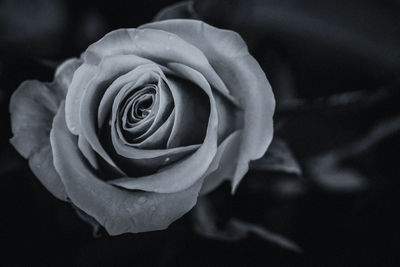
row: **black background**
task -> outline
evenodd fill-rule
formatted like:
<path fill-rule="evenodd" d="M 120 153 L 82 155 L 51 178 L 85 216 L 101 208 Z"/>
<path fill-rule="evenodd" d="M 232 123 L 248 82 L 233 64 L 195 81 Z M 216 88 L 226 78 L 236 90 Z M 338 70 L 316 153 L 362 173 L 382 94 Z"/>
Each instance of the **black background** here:
<path fill-rule="evenodd" d="M 2 1 L 0 3 L 0 103 L 1 130 L 0 177 L 0 241 L 2 246 L 0 260 L 6 266 L 61 266 L 135 265 L 141 266 L 397 266 L 399 249 L 399 166 L 399 131 L 392 133 L 347 163 L 364 175 L 368 181 L 367 189 L 344 192 L 319 187 L 305 174 L 295 186 L 301 186 L 302 194 L 285 194 L 273 188 L 282 176 L 262 172 L 250 171 L 235 196 L 228 195 L 229 188 L 226 184 L 210 196 L 219 203 L 223 217 L 234 216 L 258 223 L 287 236 L 303 247 L 302 255 L 287 251 L 252 235 L 241 241 L 231 243 L 208 239 L 193 232 L 191 214 L 186 215 L 165 231 L 111 237 L 102 231 L 100 237 L 94 239 L 90 226 L 80 220 L 70 205 L 57 200 L 46 191 L 30 171 L 27 163 L 13 148 L 8 141 L 11 136 L 8 102 L 13 91 L 26 79 L 51 80 L 56 65 L 66 58 L 78 56 L 91 43 L 113 29 L 135 27 L 152 20 L 159 10 L 176 1 L 142 1 L 53 1 L 49 0 L 19 1 Z M 287 141 L 301 164 L 310 156 L 354 141 L 364 132 L 386 118 L 399 114 L 398 81 L 400 66 L 400 10 L 398 1 L 348 1 L 341 3 L 334 1 L 198 1 L 195 7 L 203 19 L 214 25 L 238 31 L 248 43 L 250 50 L 260 62 L 272 84 L 277 100 L 276 124 L 286 121 L 276 134 Z M 358 103 L 344 109 L 331 109 L 322 105 L 315 109 L 306 106 L 317 99 L 334 94 L 361 90 L 367 94 L 382 89 L 389 90 L 388 97 L 366 108 Z M 294 112 L 279 105 L 293 99 L 305 100 L 306 105 Z M 253 13 L 257 5 L 263 6 L 282 19 L 272 20 L 267 11 L 263 17 Z"/>

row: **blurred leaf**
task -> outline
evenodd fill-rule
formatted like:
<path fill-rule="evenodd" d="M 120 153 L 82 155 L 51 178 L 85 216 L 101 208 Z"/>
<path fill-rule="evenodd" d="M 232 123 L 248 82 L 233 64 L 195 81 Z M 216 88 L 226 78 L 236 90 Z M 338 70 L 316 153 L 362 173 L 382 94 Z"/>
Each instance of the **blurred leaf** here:
<path fill-rule="evenodd" d="M 359 112 L 371 108 L 391 99 L 399 97 L 399 88 L 398 83 L 395 83 L 391 86 L 382 87 L 372 91 L 364 90 L 357 90 L 349 92 L 340 93 L 314 98 L 287 98 L 277 104 L 277 112 L 280 117 L 293 113 L 309 112 L 311 111 L 316 113 L 325 112 L 343 112 L 345 108 L 347 112 Z"/>
<path fill-rule="evenodd" d="M 314 158 L 308 162 L 309 170 L 311 178 L 318 185 L 326 190 L 344 193 L 351 193 L 363 190 L 367 187 L 368 183 L 367 178 L 355 170 L 350 168 L 345 168 L 340 165 L 341 159 L 337 154 L 333 152 Z"/>
<path fill-rule="evenodd" d="M 163 9 L 154 17 L 153 21 L 157 21 L 171 19 L 177 18 L 188 19 L 199 19 L 199 18 L 193 6 L 193 1 L 187 1 L 183 2 L 179 2 L 167 7 Z"/>
<path fill-rule="evenodd" d="M 278 103 L 275 118 L 279 125 L 275 132 L 275 136 L 290 141 L 291 148 L 295 151 L 297 156 L 301 163 L 305 159 L 323 154 L 342 146 L 359 140 L 361 136 L 385 118 L 396 116 L 400 112 L 398 102 L 400 95 L 399 84 L 393 84 L 392 86 L 382 87 L 372 91 L 363 90 L 336 94 L 325 97 L 320 97 L 312 99 L 301 98 L 286 101 Z"/>
<path fill-rule="evenodd" d="M 351 192 L 363 190 L 368 186 L 368 179 L 356 170 L 343 166 L 343 162 L 348 159 L 358 157 L 373 146 L 390 136 L 400 131 L 400 116 L 396 116 L 381 122 L 370 130 L 367 134 L 351 143 L 328 152 L 311 158 L 306 162 L 307 171 L 316 184 L 329 191 L 344 192 Z"/>
<path fill-rule="evenodd" d="M 294 174 L 300 176 L 302 175 L 302 170 L 289 147 L 286 142 L 278 138 L 274 138 L 264 156 L 256 161 L 252 161 L 250 165 L 250 170 L 260 171 L 283 172 L 283 173 Z"/>
<path fill-rule="evenodd" d="M 230 218 L 222 227 L 218 227 L 217 221 L 218 221 L 213 207 L 207 197 L 200 197 L 193 211 L 194 229 L 198 234 L 207 238 L 223 241 L 239 241 L 247 238 L 249 234 L 253 234 L 277 246 L 294 252 L 301 253 L 302 249 L 292 241 L 278 234 L 272 232 L 261 226 L 235 218 Z"/>

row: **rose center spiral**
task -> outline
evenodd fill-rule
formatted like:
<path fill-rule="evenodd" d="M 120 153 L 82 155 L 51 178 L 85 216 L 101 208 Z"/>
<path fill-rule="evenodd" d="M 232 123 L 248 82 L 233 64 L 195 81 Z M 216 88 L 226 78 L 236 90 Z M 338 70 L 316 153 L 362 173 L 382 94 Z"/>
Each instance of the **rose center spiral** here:
<path fill-rule="evenodd" d="M 122 109 L 122 115 L 125 119 L 122 120 L 127 122 L 132 125 L 144 119 L 151 113 L 155 100 L 156 90 L 156 86 L 152 84 L 148 84 L 141 89 L 128 96 Z"/>
<path fill-rule="evenodd" d="M 148 94 L 146 95 L 145 95 L 134 104 L 134 116 L 140 119 L 142 119 L 146 117 L 150 112 L 154 101 L 153 96 L 153 95 Z"/>

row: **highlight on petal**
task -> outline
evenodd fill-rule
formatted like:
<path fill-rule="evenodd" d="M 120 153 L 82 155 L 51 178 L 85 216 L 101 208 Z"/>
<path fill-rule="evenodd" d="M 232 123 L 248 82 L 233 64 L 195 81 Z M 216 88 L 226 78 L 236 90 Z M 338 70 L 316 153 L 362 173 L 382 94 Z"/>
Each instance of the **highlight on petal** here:
<path fill-rule="evenodd" d="M 202 181 L 201 179 L 185 190 L 177 193 L 168 194 L 134 191 L 128 191 L 118 188 L 100 180 L 94 175 L 82 157 L 77 147 L 77 138 L 69 132 L 66 125 L 64 112 L 64 108 L 60 108 L 54 120 L 50 138 L 53 150 L 55 167 L 58 172 L 65 186 L 66 191 L 71 200 L 77 207 L 96 219 L 99 223 L 105 227 L 109 234 L 116 235 L 128 232 L 135 233 L 165 229 L 174 221 L 189 211 L 195 205 L 201 185 Z"/>
<path fill-rule="evenodd" d="M 43 185 L 56 197 L 65 201 L 67 197 L 62 183 L 53 165 L 53 158 L 49 136 L 53 119 L 60 105 L 63 100 L 74 71 L 82 62 L 77 59 L 70 59 L 60 65 L 56 72 L 54 82 L 50 83 L 44 83 L 37 81 L 24 81 L 13 94 L 11 98 L 9 107 L 11 115 L 11 121 L 13 136 L 10 141 L 16 149 L 24 158 L 29 159 L 29 165 L 32 171 Z"/>
<path fill-rule="evenodd" d="M 244 113 L 244 121 L 241 145 L 239 152 L 239 159 L 236 172 L 232 180 L 232 191 L 234 191 L 244 174 L 247 172 L 249 161 L 260 158 L 266 151 L 272 139 L 273 129 L 273 123 L 272 119 L 275 106 L 275 102 L 271 87 L 264 73 L 258 63 L 248 52 L 247 46 L 238 33 L 232 31 L 219 29 L 200 21 L 192 20 L 178 20 L 167 20 L 143 25 L 142 28 L 149 29 L 156 29 L 174 33 L 187 42 L 192 44 L 199 48 L 207 58 L 211 65 L 221 78 L 229 89 L 231 94 L 239 101 Z"/>

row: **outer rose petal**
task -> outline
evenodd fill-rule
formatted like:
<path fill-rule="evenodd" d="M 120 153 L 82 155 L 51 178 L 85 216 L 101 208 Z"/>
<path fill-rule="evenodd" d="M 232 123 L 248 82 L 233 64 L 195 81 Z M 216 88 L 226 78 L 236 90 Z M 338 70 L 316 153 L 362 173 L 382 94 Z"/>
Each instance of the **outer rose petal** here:
<path fill-rule="evenodd" d="M 44 186 L 56 197 L 62 200 L 67 199 L 63 185 L 53 165 L 53 157 L 50 142 L 49 135 L 53 119 L 59 107 L 60 103 L 64 98 L 73 74 L 76 69 L 82 62 L 77 59 L 70 59 L 61 64 L 56 71 L 54 83 L 42 83 L 38 81 L 27 81 L 21 84 L 19 88 L 14 93 L 10 101 L 10 107 L 13 138 L 10 140 L 18 152 L 25 158 L 29 159 L 30 168 Z"/>
<path fill-rule="evenodd" d="M 53 126 L 50 138 L 54 156 L 54 164 L 65 186 L 66 191 L 72 202 L 78 207 L 101 223 L 111 235 L 116 235 L 128 232 L 133 233 L 165 229 L 174 221 L 189 211 L 195 205 L 202 182 L 202 178 L 189 188 L 178 193 L 166 194 L 122 190 L 98 179 L 84 162 L 85 162 L 77 146 L 77 138 L 69 132 L 66 125 L 65 118 L 64 106 L 62 105 L 54 119 Z"/>
<path fill-rule="evenodd" d="M 80 102 L 88 84 L 93 77 L 97 69 L 96 66 L 83 64 L 75 71 L 73 78 L 66 97 L 66 119 L 68 127 L 71 132 L 76 135 L 80 132 L 79 116 Z"/>
<path fill-rule="evenodd" d="M 238 130 L 229 135 L 219 146 L 215 157 L 209 169 L 205 175 L 205 178 L 200 194 L 204 195 L 212 191 L 217 187 L 224 181 L 232 177 L 233 177 L 236 167 L 233 163 L 237 161 L 238 151 L 240 147 L 240 135 L 241 131 Z"/>
<path fill-rule="evenodd" d="M 241 146 L 238 153 L 239 157 L 235 174 L 232 178 L 232 191 L 234 191 L 241 179 L 248 170 L 249 161 L 260 158 L 266 151 L 272 139 L 273 131 L 273 123 L 272 119 L 275 106 L 275 102 L 271 87 L 264 73 L 258 63 L 249 53 L 246 45 L 242 38 L 236 32 L 218 29 L 203 22 L 194 20 L 176 20 L 168 20 L 147 24 L 140 27 L 146 29 L 156 29 L 174 33 L 184 40 L 194 45 L 201 50 L 215 70 L 225 83 L 229 89 L 231 94 L 239 100 L 244 112 L 244 122 L 242 134 Z"/>

